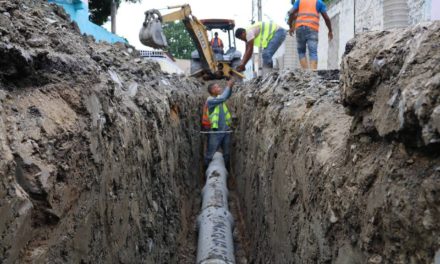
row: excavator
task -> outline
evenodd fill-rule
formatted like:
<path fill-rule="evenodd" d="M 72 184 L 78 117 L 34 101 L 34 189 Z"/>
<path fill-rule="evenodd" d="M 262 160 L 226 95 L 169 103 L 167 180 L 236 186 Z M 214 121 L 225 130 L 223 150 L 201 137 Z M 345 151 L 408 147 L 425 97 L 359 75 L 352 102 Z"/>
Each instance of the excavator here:
<path fill-rule="evenodd" d="M 171 22 L 181 20 L 186 28 L 196 47 L 196 51 L 192 52 L 191 71 L 191 75 L 197 77 L 201 77 L 206 80 L 219 79 L 228 79 L 234 76 L 240 78 L 244 78 L 243 74 L 235 70 L 234 66 L 240 61 L 241 53 L 236 50 L 233 29 L 235 25 L 232 20 L 218 20 L 208 19 L 203 21 L 199 20 L 192 14 L 191 8 L 188 4 L 168 7 L 166 9 L 180 9 L 169 14 L 163 15 L 156 9 L 150 9 L 145 12 L 145 20 L 139 34 L 139 38 L 142 44 L 157 49 L 163 49 L 168 47 L 167 39 L 163 32 L 162 23 Z M 210 44 L 207 31 L 218 28 L 224 31 L 228 31 L 230 49 L 224 55 L 216 56 Z M 234 46 L 231 48 L 231 30 Z"/>

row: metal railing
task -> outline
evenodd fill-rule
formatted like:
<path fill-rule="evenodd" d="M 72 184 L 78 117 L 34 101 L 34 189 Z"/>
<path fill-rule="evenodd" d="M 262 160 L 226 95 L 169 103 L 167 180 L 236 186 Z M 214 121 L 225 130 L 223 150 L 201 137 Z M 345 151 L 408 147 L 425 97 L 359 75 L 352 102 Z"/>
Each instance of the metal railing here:
<path fill-rule="evenodd" d="M 140 56 L 143 57 L 148 57 L 163 58 L 167 58 L 167 55 L 162 51 L 145 50 L 140 50 Z"/>

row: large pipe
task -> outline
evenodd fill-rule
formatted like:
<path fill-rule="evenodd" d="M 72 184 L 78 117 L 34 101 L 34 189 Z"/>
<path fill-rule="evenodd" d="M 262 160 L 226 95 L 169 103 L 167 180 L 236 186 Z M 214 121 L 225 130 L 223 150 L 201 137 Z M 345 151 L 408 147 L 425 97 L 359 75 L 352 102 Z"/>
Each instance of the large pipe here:
<path fill-rule="evenodd" d="M 199 232 L 197 255 L 197 264 L 231 264 L 235 263 L 232 232 L 233 230 L 233 218 L 228 209 L 228 198 L 227 179 L 228 173 L 225 167 L 222 153 L 216 152 L 206 172 L 206 184 L 202 191 L 202 211 L 197 220 L 197 224 Z"/>

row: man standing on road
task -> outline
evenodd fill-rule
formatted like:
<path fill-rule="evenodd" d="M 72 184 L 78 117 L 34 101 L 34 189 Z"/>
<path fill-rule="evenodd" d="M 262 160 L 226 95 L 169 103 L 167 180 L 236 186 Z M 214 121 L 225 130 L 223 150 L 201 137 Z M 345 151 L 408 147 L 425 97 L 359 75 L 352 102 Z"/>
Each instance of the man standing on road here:
<path fill-rule="evenodd" d="M 217 83 L 213 83 L 208 86 L 208 91 L 210 95 L 206 101 L 210 126 L 207 151 L 205 155 L 205 168 L 207 168 L 213 157 L 216 151 L 218 151 L 220 147 L 222 148 L 225 165 L 228 170 L 230 169 L 230 144 L 231 140 L 230 129 L 232 118 L 228 108 L 225 102 L 228 100 L 232 93 L 232 89 L 234 82 L 232 79 L 228 81 L 227 85 L 223 90 Z"/>
<path fill-rule="evenodd" d="M 240 64 L 237 68 L 238 71 L 245 71 L 245 66 L 250 59 L 253 53 L 253 48 L 254 46 L 262 48 L 263 69 L 273 69 L 273 64 L 272 57 L 281 45 L 285 39 L 287 31 L 273 22 L 259 22 L 254 24 L 247 29 L 240 28 L 236 29 L 235 34 L 236 38 L 246 42 L 246 48 L 245 53 L 242 60 Z"/>
<path fill-rule="evenodd" d="M 298 54 L 301 66 L 304 69 L 310 68 L 306 57 L 306 48 L 308 48 L 309 53 L 310 67 L 311 69 L 316 70 L 318 63 L 318 53 L 317 55 L 318 43 L 320 13 L 322 15 L 329 31 L 327 36 L 330 42 L 333 38 L 332 28 L 330 19 L 327 14 L 327 8 L 322 0 L 296 0 L 292 8 L 289 12 L 289 18 L 288 23 L 290 28 L 289 32 L 292 36 L 296 29 L 297 46 Z"/>

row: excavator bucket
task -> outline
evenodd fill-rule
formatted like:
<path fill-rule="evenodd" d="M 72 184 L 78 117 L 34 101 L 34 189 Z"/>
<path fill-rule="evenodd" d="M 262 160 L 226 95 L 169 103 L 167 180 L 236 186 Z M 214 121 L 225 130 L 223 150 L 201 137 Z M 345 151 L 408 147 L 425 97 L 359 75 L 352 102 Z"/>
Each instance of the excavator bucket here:
<path fill-rule="evenodd" d="M 153 48 L 160 49 L 166 48 L 168 46 L 166 38 L 163 32 L 162 23 L 162 19 L 161 15 L 159 11 L 155 9 L 152 9 L 145 12 L 145 20 L 139 34 L 139 38 L 142 44 Z"/>

